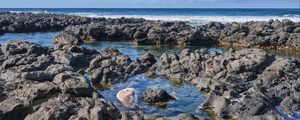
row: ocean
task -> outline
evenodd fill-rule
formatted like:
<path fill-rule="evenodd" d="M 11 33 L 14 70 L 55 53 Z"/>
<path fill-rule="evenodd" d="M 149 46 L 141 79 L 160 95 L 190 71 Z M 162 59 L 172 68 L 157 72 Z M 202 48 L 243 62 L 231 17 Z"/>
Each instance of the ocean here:
<path fill-rule="evenodd" d="M 91 17 L 95 17 L 118 18 L 122 17 L 139 18 L 144 18 L 150 20 L 175 21 L 188 21 L 194 24 L 204 24 L 210 21 L 216 21 L 225 23 L 228 22 L 235 22 L 258 21 L 266 21 L 272 19 L 278 19 L 280 20 L 285 19 L 289 19 L 295 22 L 300 22 L 300 9 L 259 9 L 229 8 L 0 8 L 0 11 L 21 12 L 44 13 L 53 13 L 60 14 L 75 15 Z"/>

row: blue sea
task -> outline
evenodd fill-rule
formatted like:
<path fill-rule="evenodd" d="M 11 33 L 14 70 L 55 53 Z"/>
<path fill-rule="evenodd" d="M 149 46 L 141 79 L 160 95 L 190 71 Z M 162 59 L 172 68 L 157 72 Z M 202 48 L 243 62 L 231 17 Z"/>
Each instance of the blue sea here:
<path fill-rule="evenodd" d="M 223 8 L 2 8 L 0 11 L 20 12 L 45 13 L 55 13 L 60 14 L 75 15 L 93 17 L 120 18 L 119 17 L 143 18 L 150 20 L 176 21 L 188 21 L 192 23 L 199 24 L 204 24 L 210 21 L 227 22 L 235 22 L 258 21 L 266 21 L 272 19 L 278 19 L 280 20 L 285 19 L 289 19 L 296 22 L 300 21 L 300 9 L 255 9 Z"/>

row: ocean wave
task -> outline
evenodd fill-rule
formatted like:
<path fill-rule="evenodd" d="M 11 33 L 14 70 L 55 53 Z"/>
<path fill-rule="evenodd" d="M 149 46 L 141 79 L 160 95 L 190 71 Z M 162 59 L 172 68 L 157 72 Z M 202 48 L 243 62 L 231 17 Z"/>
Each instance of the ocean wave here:
<path fill-rule="evenodd" d="M 48 10 L 41 10 L 27 11 L 19 11 L 15 10 L 13 11 L 8 11 L 11 13 L 31 13 L 35 14 L 42 13 L 52 13 L 47 11 Z"/>
<path fill-rule="evenodd" d="M 182 15 L 168 16 L 169 15 L 163 16 L 145 15 L 101 15 L 89 13 L 90 14 L 75 14 L 77 15 L 89 17 L 96 17 L 115 18 L 119 18 L 123 17 L 130 18 L 143 18 L 148 20 L 152 20 L 171 21 L 187 21 L 198 24 L 203 24 L 207 23 L 211 21 L 216 21 L 225 23 L 232 22 L 238 22 L 257 21 L 267 21 L 271 19 L 279 19 L 277 20 L 289 19 L 295 22 L 300 22 L 300 21 L 299 17 L 295 16 L 180 16 Z"/>
<path fill-rule="evenodd" d="M 189 15 L 125 15 L 127 14 L 121 15 L 112 15 L 111 13 L 107 12 L 61 12 L 63 11 L 57 12 L 51 12 L 43 10 L 35 10 L 29 11 L 31 10 L 27 11 L 9 11 L 11 12 L 18 13 L 22 12 L 41 13 L 53 13 L 60 14 L 75 15 L 87 17 L 92 17 L 97 18 L 95 17 L 115 18 L 119 18 L 123 17 L 130 18 L 143 18 L 147 20 L 152 20 L 171 21 L 187 21 L 193 24 L 205 24 L 211 21 L 215 21 L 224 23 L 235 22 L 259 21 L 267 21 L 271 19 L 279 19 L 277 20 L 289 19 L 295 22 L 300 22 L 300 15 L 298 14 L 286 14 L 275 16 L 225 16 L 219 15 L 221 16 L 213 15 L 215 16 Z"/>
<path fill-rule="evenodd" d="M 300 18 L 300 14 L 285 14 L 282 16 L 287 17 L 298 17 L 299 20 Z"/>
<path fill-rule="evenodd" d="M 66 14 L 73 15 L 83 16 L 94 17 L 101 17 L 103 15 L 109 15 L 109 12 L 93 13 L 95 12 L 70 12 L 72 13 L 68 13 Z"/>

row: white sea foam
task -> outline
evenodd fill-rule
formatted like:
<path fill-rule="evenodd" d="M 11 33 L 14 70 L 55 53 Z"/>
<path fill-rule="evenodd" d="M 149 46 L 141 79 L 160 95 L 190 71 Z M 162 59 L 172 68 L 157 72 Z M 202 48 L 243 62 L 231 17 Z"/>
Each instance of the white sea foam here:
<path fill-rule="evenodd" d="M 285 14 L 282 16 L 287 17 L 298 17 L 300 20 L 300 15 L 298 14 Z"/>
<path fill-rule="evenodd" d="M 192 23 L 193 24 L 205 24 L 211 21 L 215 21 L 224 23 L 233 22 L 238 22 L 257 21 L 267 21 L 271 19 L 279 19 L 277 20 L 289 19 L 295 22 L 300 22 L 300 15 L 296 14 L 287 14 L 280 16 L 195 16 L 189 15 L 191 16 L 179 15 L 110 15 L 110 13 L 102 12 L 103 13 L 87 12 L 77 12 L 71 13 L 57 12 L 53 12 L 56 13 L 62 14 L 75 15 L 89 17 L 96 17 L 115 18 L 119 18 L 123 17 L 128 18 L 143 18 L 148 20 L 152 20 L 171 21 L 188 21 Z M 38 13 L 52 13 L 47 11 L 37 10 L 39 11 L 27 11 L 25 12 Z M 21 11 L 10 11 L 12 12 L 19 13 L 23 11 Z"/>
<path fill-rule="evenodd" d="M 15 13 L 32 13 L 36 14 L 41 13 L 51 13 L 46 10 L 42 10 L 36 11 L 38 10 L 33 10 L 31 11 L 10 11 L 8 12 Z"/>
<path fill-rule="evenodd" d="M 199 24 L 204 24 L 209 22 L 210 21 L 216 21 L 225 23 L 232 22 L 238 22 L 257 21 L 267 21 L 271 19 L 279 19 L 277 20 L 289 19 L 295 22 L 300 22 L 300 17 L 296 15 L 275 16 L 189 16 L 177 15 L 173 16 L 165 15 L 167 16 L 143 15 L 110 15 L 104 14 L 86 13 L 77 13 L 71 15 L 77 15 L 89 17 L 96 17 L 115 18 L 119 18 L 123 17 L 130 18 L 143 18 L 149 20 L 153 20 L 172 21 L 188 21 L 192 23 Z"/>

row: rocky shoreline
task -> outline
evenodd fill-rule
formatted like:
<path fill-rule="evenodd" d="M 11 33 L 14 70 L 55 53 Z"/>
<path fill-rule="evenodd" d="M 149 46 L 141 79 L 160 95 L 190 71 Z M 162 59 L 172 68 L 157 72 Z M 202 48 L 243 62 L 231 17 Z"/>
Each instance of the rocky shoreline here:
<path fill-rule="evenodd" d="M 232 49 L 222 54 L 204 49 L 194 51 L 187 49 L 178 54 L 164 53 L 158 59 L 148 52 L 134 61 L 116 49 L 107 49 L 100 51 L 85 48 L 78 46 L 85 42 L 95 42 L 103 40 L 124 40 L 131 41 L 137 45 L 210 45 L 227 44 L 248 47 L 254 47 L 276 49 L 286 49 L 300 52 L 300 22 L 293 22 L 289 20 L 280 21 L 276 20 L 239 23 L 227 23 L 211 22 L 205 25 L 197 26 L 192 26 L 185 22 L 173 22 L 151 21 L 142 19 L 128 18 L 109 19 L 101 18 L 92 18 L 51 14 L 13 13 L 0 13 L 0 35 L 6 33 L 13 32 L 17 33 L 22 32 L 52 31 L 62 30 L 53 41 L 57 44 L 54 49 L 23 41 L 12 41 L 4 45 L 0 45 L 0 119 L 109 119 L 113 120 L 118 119 L 179 119 L 251 119 L 264 120 L 283 119 L 274 108 L 279 107 L 285 112 L 292 115 L 300 111 L 300 60 L 271 55 L 260 49 L 245 49 L 237 51 Z M 126 112 L 118 110 L 110 101 L 105 100 L 97 88 L 116 84 L 126 81 L 129 77 L 146 72 L 149 76 L 158 74 L 173 79 L 185 81 L 191 83 L 206 94 L 208 98 L 203 104 L 199 106 L 199 110 L 209 112 L 211 116 L 197 116 L 185 113 L 172 117 L 148 115 L 138 112 Z M 85 76 L 89 76 L 93 80 L 90 80 Z"/>
<path fill-rule="evenodd" d="M 153 55 L 148 53 L 133 61 L 127 56 L 123 55 L 118 51 L 114 49 L 108 49 L 99 52 L 92 50 L 75 46 L 57 46 L 52 49 L 27 42 L 15 41 L 1 46 L 0 56 L 1 70 L 0 78 L 1 84 L 0 115 L 0 119 L 111 119 L 115 119 L 126 118 L 130 119 L 134 116 L 139 118 L 152 119 L 159 118 L 159 116 L 151 116 L 140 113 L 128 113 L 119 111 L 111 102 L 105 100 L 98 91 L 90 87 L 89 81 L 83 76 L 89 74 L 93 79 L 94 86 L 98 83 L 111 84 L 119 83 L 134 75 L 147 72 L 148 74 L 156 72 L 169 78 L 188 81 L 207 93 L 208 99 L 199 109 L 204 110 L 212 110 L 214 114 L 213 118 L 217 119 L 227 119 L 232 118 L 247 119 L 282 119 L 275 110 L 275 107 L 279 106 L 285 111 L 290 114 L 295 113 L 300 110 L 300 81 L 300 61 L 298 60 L 283 58 L 267 54 L 263 50 L 255 49 L 247 49 L 239 51 L 229 51 L 220 56 L 215 52 L 209 52 L 205 49 L 193 51 L 187 49 L 182 51 L 180 55 L 174 54 L 163 54 L 160 58 L 156 60 Z M 174 118 L 208 119 L 212 118 L 198 118 L 192 115 L 185 114 L 181 114 Z"/>
<path fill-rule="evenodd" d="M 266 48 L 273 49 L 296 51 L 300 51 L 300 21 L 296 22 L 286 19 L 281 21 L 272 19 L 268 21 L 251 21 L 243 23 L 236 23 L 238 22 L 229 23 L 211 22 L 207 24 L 198 26 L 192 26 L 185 22 L 177 21 L 173 22 L 153 21 L 143 19 L 131 18 L 118 18 L 114 19 L 98 18 L 93 18 L 74 16 L 41 13 L 37 14 L 29 13 L 18 13 L 2 12 L 0 15 L 0 35 L 9 32 L 25 32 L 48 31 L 64 30 L 58 34 L 54 41 L 55 43 L 67 45 L 68 44 L 74 44 L 79 45 L 84 42 L 88 43 L 105 40 L 124 40 L 131 41 L 137 45 L 210 45 L 229 44 L 246 47 Z"/>
<path fill-rule="evenodd" d="M 55 43 L 62 44 L 75 44 L 79 45 L 84 42 L 89 43 L 104 40 L 127 40 L 132 42 L 137 45 L 218 45 L 229 44 L 246 47 L 266 48 L 282 50 L 300 51 L 300 22 L 294 22 L 287 19 L 281 21 L 277 20 L 261 21 L 254 21 L 243 23 L 238 23 L 234 22 L 225 24 L 217 22 L 211 22 L 205 25 L 197 26 L 192 26 L 185 22 L 173 22 L 151 21 L 136 19 L 130 19 L 123 18 L 119 19 L 115 19 L 114 22 L 101 22 L 67 27 L 64 31 L 58 34 L 54 41 Z"/>
<path fill-rule="evenodd" d="M 3 33 L 23 33 L 32 32 L 51 31 L 55 31 L 62 30 L 66 27 L 71 25 L 75 25 L 86 24 L 93 22 L 100 22 L 106 20 L 103 18 L 93 18 L 74 16 L 65 15 L 53 14 L 41 13 L 37 14 L 31 13 L 18 13 L 4 12 L 0 12 L 0 36 L 2 32 Z"/>

